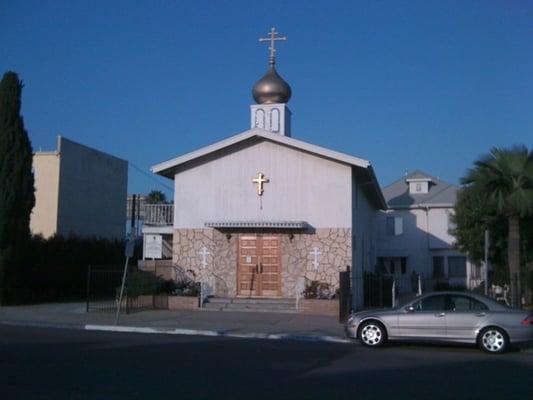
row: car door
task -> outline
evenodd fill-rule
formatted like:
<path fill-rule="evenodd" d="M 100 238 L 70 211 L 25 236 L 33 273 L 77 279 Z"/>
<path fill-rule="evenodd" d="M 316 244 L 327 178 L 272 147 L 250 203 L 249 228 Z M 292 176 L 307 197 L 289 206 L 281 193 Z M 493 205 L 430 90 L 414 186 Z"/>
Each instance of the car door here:
<path fill-rule="evenodd" d="M 456 341 L 475 342 L 476 338 L 476 334 L 479 327 L 484 325 L 485 321 L 489 317 L 490 311 L 488 307 L 480 301 L 468 295 L 450 295 L 449 302 L 450 311 L 448 311 L 446 316 L 447 334 L 448 339 Z"/>
<path fill-rule="evenodd" d="M 400 336 L 405 338 L 420 339 L 438 339 L 436 340 L 446 339 L 446 322 L 447 300 L 446 295 L 436 294 L 427 296 L 414 303 L 409 307 L 404 308 L 403 312 L 399 316 L 398 320 Z"/>

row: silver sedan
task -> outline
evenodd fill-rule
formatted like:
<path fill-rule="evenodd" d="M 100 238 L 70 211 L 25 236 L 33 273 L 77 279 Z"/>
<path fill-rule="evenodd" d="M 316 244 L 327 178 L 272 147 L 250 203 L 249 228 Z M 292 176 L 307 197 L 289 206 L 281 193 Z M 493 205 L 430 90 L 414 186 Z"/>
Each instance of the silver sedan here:
<path fill-rule="evenodd" d="M 345 326 L 348 337 L 359 340 L 365 345 L 371 347 L 379 347 L 389 340 L 434 341 L 477 344 L 480 348 L 490 353 L 500 353 L 505 351 L 509 345 L 533 341 L 533 313 L 510 308 L 484 296 L 459 292 L 439 292 L 425 294 L 398 308 L 383 310 L 372 310 L 352 313 Z"/>

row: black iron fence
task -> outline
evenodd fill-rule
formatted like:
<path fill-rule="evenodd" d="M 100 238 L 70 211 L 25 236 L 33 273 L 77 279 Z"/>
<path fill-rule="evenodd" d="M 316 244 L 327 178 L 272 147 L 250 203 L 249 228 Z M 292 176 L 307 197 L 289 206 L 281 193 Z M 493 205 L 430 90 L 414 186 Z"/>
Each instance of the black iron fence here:
<path fill-rule="evenodd" d="M 89 266 L 87 272 L 87 287 L 86 306 L 87 312 L 98 312 L 111 313 L 116 311 L 119 302 L 123 273 L 123 266 Z M 121 305 L 121 309 L 126 313 L 136 312 L 151 309 L 168 308 L 168 300 L 166 295 L 158 293 L 157 278 L 153 273 L 140 271 L 130 267 L 128 271 Z"/>
<path fill-rule="evenodd" d="M 452 290 L 485 294 L 485 283 L 483 279 L 449 278 L 426 277 L 420 274 L 413 274 L 408 277 L 368 273 L 361 276 L 352 278 L 352 283 L 356 297 L 355 302 L 358 308 L 388 308 L 403 304 L 413 299 L 417 296 L 428 292 Z M 487 295 L 502 303 L 515 307 L 524 308 L 533 306 L 531 288 L 532 290 L 532 277 L 525 275 L 518 285 L 518 277 L 514 277 L 513 284 L 502 282 L 497 284 L 493 283 L 487 286 Z M 519 290 L 513 291 L 513 287 L 517 287 Z"/>

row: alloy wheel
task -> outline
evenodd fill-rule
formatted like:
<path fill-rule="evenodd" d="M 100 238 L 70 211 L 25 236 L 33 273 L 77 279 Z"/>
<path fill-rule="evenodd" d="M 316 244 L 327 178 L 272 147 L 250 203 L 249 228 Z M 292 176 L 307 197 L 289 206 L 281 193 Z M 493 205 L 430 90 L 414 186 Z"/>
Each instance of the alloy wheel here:
<path fill-rule="evenodd" d="M 484 350 L 488 352 L 495 353 L 501 352 L 505 349 L 506 345 L 506 338 L 503 333 L 498 329 L 489 329 L 484 331 L 481 338 L 481 344 Z"/>
<path fill-rule="evenodd" d="M 375 346 L 379 345 L 382 341 L 383 337 L 383 332 L 381 327 L 377 325 L 373 324 L 367 324 L 362 328 L 361 333 L 361 339 L 363 343 L 369 346 Z"/>

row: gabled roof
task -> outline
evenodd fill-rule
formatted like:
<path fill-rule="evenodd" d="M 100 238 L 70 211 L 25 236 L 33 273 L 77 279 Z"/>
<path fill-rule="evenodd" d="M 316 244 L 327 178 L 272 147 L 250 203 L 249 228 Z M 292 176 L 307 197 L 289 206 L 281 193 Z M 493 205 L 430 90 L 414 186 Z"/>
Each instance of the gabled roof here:
<path fill-rule="evenodd" d="M 151 169 L 152 172 L 163 176 L 172 179 L 181 167 L 186 168 L 186 164 L 197 160 L 238 144 L 255 139 L 264 140 L 276 143 L 321 157 L 357 168 L 364 172 L 367 178 L 367 182 L 372 184 L 373 188 L 373 196 L 379 208 L 386 208 L 386 204 L 373 169 L 369 161 L 342 153 L 331 150 L 299 140 L 257 128 L 254 128 L 191 152 L 153 166 Z"/>
<path fill-rule="evenodd" d="M 406 180 L 433 180 L 434 178 L 423 172 L 419 170 L 415 170 L 403 178 Z"/>
<path fill-rule="evenodd" d="M 431 207 L 452 207 L 455 203 L 459 188 L 455 186 L 428 174 L 420 170 L 415 170 L 402 178 L 383 189 L 383 193 L 389 208 L 408 208 Z M 416 194 L 409 193 L 409 186 L 406 181 L 411 179 L 430 179 L 429 189 L 428 193 Z"/>

